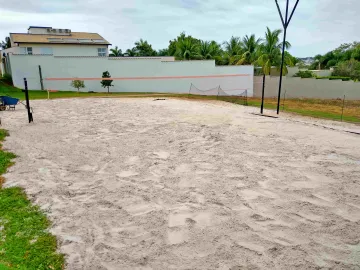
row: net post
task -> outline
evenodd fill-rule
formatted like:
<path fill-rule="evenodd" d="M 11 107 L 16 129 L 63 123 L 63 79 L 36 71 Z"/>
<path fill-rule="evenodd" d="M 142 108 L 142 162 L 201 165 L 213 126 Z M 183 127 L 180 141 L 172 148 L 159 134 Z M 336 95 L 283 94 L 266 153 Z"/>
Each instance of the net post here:
<path fill-rule="evenodd" d="M 248 89 L 246 89 L 245 92 L 245 106 L 248 106 L 248 97 L 247 92 L 248 94 Z"/>
<path fill-rule="evenodd" d="M 32 114 L 30 110 L 30 105 L 29 100 L 28 89 L 27 80 L 28 79 L 24 78 L 25 97 L 26 101 L 26 106 L 28 114 L 28 117 L 29 123 L 33 122 L 33 119 Z"/>
<path fill-rule="evenodd" d="M 341 121 L 342 123 L 343 119 L 343 117 L 345 102 L 345 97 L 347 96 L 344 95 L 342 107 Z"/>
<path fill-rule="evenodd" d="M 41 89 L 43 92 L 44 88 L 42 74 L 41 66 L 39 65 L 38 64 L 39 73 L 40 81 Z"/>
<path fill-rule="evenodd" d="M 285 110 L 285 106 L 286 94 L 286 88 L 284 92 L 283 103 L 283 112 Z"/>
<path fill-rule="evenodd" d="M 190 95 L 192 84 L 192 82 L 189 89 L 188 98 L 189 99 L 190 99 Z"/>
<path fill-rule="evenodd" d="M 263 114 L 264 103 L 264 99 L 265 85 L 266 76 L 264 72 L 263 76 L 263 80 L 262 93 L 261 104 L 261 108 L 260 113 Z"/>
<path fill-rule="evenodd" d="M 220 88 L 220 84 L 218 87 L 217 100 L 218 100 Z"/>

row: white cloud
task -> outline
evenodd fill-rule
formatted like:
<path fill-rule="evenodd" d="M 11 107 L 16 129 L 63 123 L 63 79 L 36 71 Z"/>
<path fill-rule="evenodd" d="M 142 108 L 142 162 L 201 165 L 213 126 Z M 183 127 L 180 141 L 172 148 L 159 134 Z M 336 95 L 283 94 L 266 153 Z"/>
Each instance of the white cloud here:
<path fill-rule="evenodd" d="M 105 2 L 98 0 L 55 0 L 51 1 L 33 0 L 16 0 L 10 1 L 0 0 L 1 25 L 0 32 L 0 38 L 4 39 L 10 32 L 26 32 L 28 25 L 43 25 L 58 28 L 69 28 L 75 31 L 83 31 L 98 32 L 113 44 L 125 49 L 132 47 L 134 42 L 141 38 L 148 40 L 154 48 L 159 49 L 167 47 L 169 41 L 183 31 L 198 38 L 213 40 L 220 42 L 229 39 L 232 35 L 237 36 L 254 33 L 258 36 L 263 36 L 267 25 L 272 29 L 281 28 L 280 18 L 273 0 L 172 0 L 137 0 L 117 1 L 109 0 Z M 360 32 L 356 29 L 360 23 L 360 19 L 356 11 L 360 9 L 360 3 L 356 0 L 345 0 L 341 1 L 333 0 L 300 0 L 299 4 L 288 31 L 288 39 L 293 46 L 290 52 L 297 56 L 312 56 L 319 53 L 325 53 L 343 43 L 360 40 Z M 278 0 L 283 10 L 285 9 L 285 0 Z M 296 0 L 290 0 L 292 8 Z"/>

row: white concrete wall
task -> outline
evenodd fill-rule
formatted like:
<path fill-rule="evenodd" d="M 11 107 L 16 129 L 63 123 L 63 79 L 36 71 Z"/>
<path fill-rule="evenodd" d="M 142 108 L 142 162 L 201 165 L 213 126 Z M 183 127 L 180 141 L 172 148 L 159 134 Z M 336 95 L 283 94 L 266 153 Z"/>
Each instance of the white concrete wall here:
<path fill-rule="evenodd" d="M 332 75 L 332 71 L 330 70 L 309 70 L 312 72 L 316 75 L 322 77 L 327 77 Z"/>
<path fill-rule="evenodd" d="M 27 47 L 32 47 L 33 49 L 33 54 L 41 54 L 41 48 L 52 48 L 53 54 L 55 56 L 98 56 L 98 53 L 97 48 L 105 48 L 108 56 L 108 52 L 107 45 L 97 44 L 99 45 L 89 45 L 85 44 L 81 45 L 73 44 L 54 44 L 48 43 L 50 44 L 21 44 L 17 47 L 13 47 L 13 51 L 11 51 L 15 54 L 22 54 L 24 53 L 22 48 Z"/>
<path fill-rule="evenodd" d="M 155 77 L 178 76 L 200 76 L 223 75 L 245 74 L 245 76 L 214 78 L 195 78 L 148 80 L 114 80 L 111 91 L 134 92 L 161 92 L 188 93 L 191 82 L 199 89 L 209 89 L 220 85 L 223 90 L 244 89 L 248 89 L 248 95 L 252 97 L 253 89 L 253 66 L 233 66 L 217 67 L 214 60 L 204 61 L 162 61 L 159 59 L 144 59 L 100 57 L 64 57 L 29 55 L 11 55 L 11 62 L 14 84 L 18 87 L 23 88 L 23 78 L 27 77 L 29 89 L 40 89 L 40 82 L 39 78 L 38 65 L 42 66 L 43 78 L 101 78 L 103 71 L 109 71 L 112 77 Z M 44 87 L 53 90 L 73 90 L 70 86 L 71 80 L 61 81 L 52 81 L 44 80 Z M 86 88 L 82 91 L 94 91 L 99 92 L 108 90 L 101 87 L 99 80 L 95 81 L 86 80 L 85 82 Z"/>
<path fill-rule="evenodd" d="M 283 77 L 282 92 L 282 98 L 285 92 L 287 98 L 308 98 L 331 99 L 343 98 L 345 94 L 347 100 L 360 100 L 360 82 L 335 80 L 315 79 L 311 78 L 307 79 L 286 77 Z M 267 76 L 265 82 L 265 97 L 278 97 L 279 77 L 273 77 Z M 262 76 L 256 76 L 254 79 L 254 97 L 261 97 L 262 89 Z"/>

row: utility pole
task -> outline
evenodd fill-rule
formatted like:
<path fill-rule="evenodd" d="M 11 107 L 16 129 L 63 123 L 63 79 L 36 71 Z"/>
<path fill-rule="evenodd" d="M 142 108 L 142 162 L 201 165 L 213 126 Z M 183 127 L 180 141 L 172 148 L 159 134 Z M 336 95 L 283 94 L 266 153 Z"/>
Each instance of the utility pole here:
<path fill-rule="evenodd" d="M 290 16 L 288 16 L 289 14 L 289 0 L 286 0 L 286 4 L 285 21 L 284 19 L 278 3 L 278 0 L 275 0 L 280 17 L 283 26 L 284 32 L 282 47 L 282 57 L 280 73 L 279 86 L 278 97 L 277 110 L 277 114 L 279 114 L 280 104 L 281 90 L 282 84 L 282 80 L 284 64 L 285 44 L 286 40 L 287 28 L 288 27 L 290 22 L 299 2 L 299 0 L 297 0 L 295 5 L 292 11 Z"/>

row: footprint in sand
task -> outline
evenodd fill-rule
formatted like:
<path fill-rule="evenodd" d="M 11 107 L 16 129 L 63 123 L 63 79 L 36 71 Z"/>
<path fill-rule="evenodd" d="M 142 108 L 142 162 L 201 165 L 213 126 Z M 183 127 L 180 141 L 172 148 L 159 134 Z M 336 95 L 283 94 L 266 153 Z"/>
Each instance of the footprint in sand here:
<path fill-rule="evenodd" d="M 170 153 L 165 151 L 161 151 L 157 152 L 154 152 L 152 153 L 158 157 L 158 158 L 166 160 L 167 159 L 170 157 Z"/>
<path fill-rule="evenodd" d="M 133 171 L 123 171 L 119 173 L 118 172 L 117 176 L 120 177 L 124 178 L 138 175 L 138 173 Z"/>

